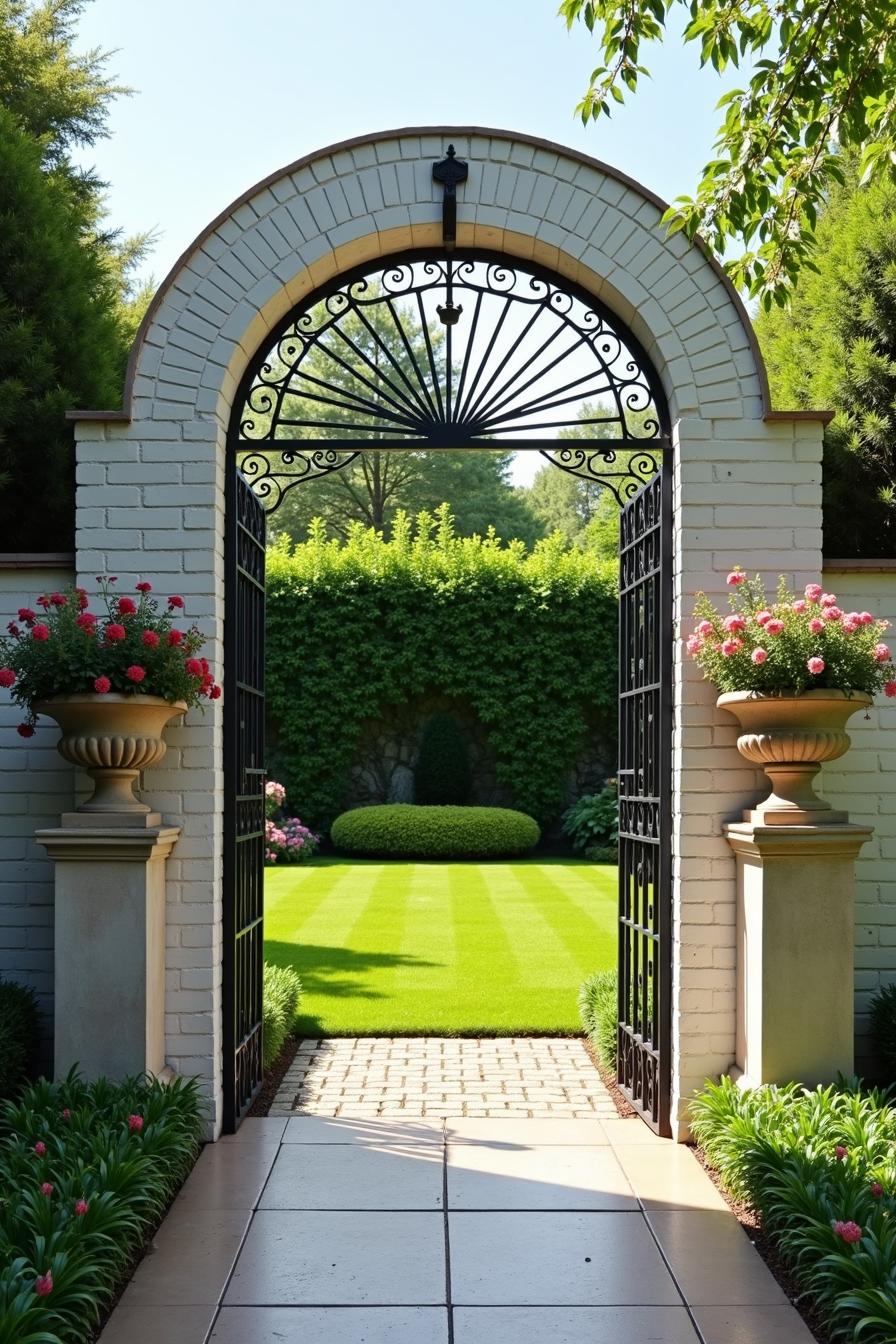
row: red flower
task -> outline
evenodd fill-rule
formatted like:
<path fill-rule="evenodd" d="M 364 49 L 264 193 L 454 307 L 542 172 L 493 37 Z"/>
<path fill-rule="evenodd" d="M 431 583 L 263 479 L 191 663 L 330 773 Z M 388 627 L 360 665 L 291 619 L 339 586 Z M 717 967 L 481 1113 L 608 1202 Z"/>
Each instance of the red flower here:
<path fill-rule="evenodd" d="M 46 1153 L 46 1146 L 44 1142 L 39 1139 L 34 1145 L 33 1151 L 39 1156 L 44 1156 Z"/>
<path fill-rule="evenodd" d="M 50 606 L 50 599 L 48 595 L 44 594 L 37 599 L 37 605 L 41 606 L 44 610 L 48 610 Z"/>
<path fill-rule="evenodd" d="M 834 1233 L 849 1244 L 856 1244 L 862 1239 L 862 1228 L 853 1221 L 834 1221 L 832 1225 Z"/>
<path fill-rule="evenodd" d="M 63 1120 L 67 1121 L 71 1119 L 71 1110 L 68 1108 L 64 1108 L 61 1113 L 61 1116 Z"/>
<path fill-rule="evenodd" d="M 118 612 L 120 616 L 132 615 L 136 613 L 137 607 L 134 601 L 128 597 L 121 597 L 118 601 Z"/>
<path fill-rule="evenodd" d="M 887 697 L 892 698 L 896 697 L 896 681 L 890 681 L 884 684 L 884 692 Z"/>
<path fill-rule="evenodd" d="M 81 587 L 76 587 L 75 590 L 78 600 L 78 605 L 81 610 L 84 610 L 88 605 L 89 600 L 87 590 Z"/>
<path fill-rule="evenodd" d="M 149 647 L 156 647 L 159 643 L 159 637 L 157 633 L 151 630 L 143 630 L 141 637 L 141 641 L 144 646 Z"/>
<path fill-rule="evenodd" d="M 216 700 L 221 697 L 221 687 L 218 685 L 213 685 L 209 692 L 209 699 Z"/>
<path fill-rule="evenodd" d="M 38 622 L 33 625 L 31 633 L 33 638 L 41 643 L 49 639 L 50 631 L 47 625 Z"/>
<path fill-rule="evenodd" d="M 41 1186 L 41 1194 L 47 1197 L 52 1195 L 54 1188 L 52 1184 L 48 1182 L 44 1182 Z"/>
<path fill-rule="evenodd" d="M 0 687 L 9 688 L 14 685 L 16 678 L 14 671 L 7 667 L 0 667 Z"/>
<path fill-rule="evenodd" d="M 168 598 L 168 606 L 172 608 L 184 609 L 184 599 L 180 596 L 174 595 Z"/>
<path fill-rule="evenodd" d="M 847 1157 L 848 1149 L 842 1145 L 837 1145 L 834 1150 L 837 1160 L 842 1161 Z"/>
<path fill-rule="evenodd" d="M 106 628 L 105 634 L 107 642 L 116 642 L 126 639 L 126 631 L 123 625 L 115 623 L 109 623 Z"/>
<path fill-rule="evenodd" d="M 35 731 L 34 726 L 28 723 L 24 723 L 17 726 L 17 733 L 24 738 L 29 738 L 34 736 Z"/>
<path fill-rule="evenodd" d="M 14 637 L 18 637 L 21 632 L 19 626 L 12 622 L 7 625 L 8 632 Z"/>
<path fill-rule="evenodd" d="M 182 631 L 173 628 L 168 632 L 167 641 L 170 646 L 175 646 L 180 644 L 184 637 Z"/>
<path fill-rule="evenodd" d="M 138 665 L 132 665 L 126 669 L 125 674 L 126 678 L 135 683 L 140 683 L 145 679 L 146 673 L 144 668 Z"/>
<path fill-rule="evenodd" d="M 28 623 L 33 622 L 36 618 L 36 614 L 32 609 L 25 607 L 18 609 L 18 616 L 21 621 Z"/>
<path fill-rule="evenodd" d="M 89 1208 L 87 1201 L 82 1198 L 76 1202 L 74 1210 L 76 1216 L 83 1216 L 88 1212 Z"/>
<path fill-rule="evenodd" d="M 875 1181 L 870 1184 L 870 1192 L 875 1199 L 880 1199 L 884 1193 L 884 1187 L 879 1182 Z"/>
<path fill-rule="evenodd" d="M 53 1290 L 53 1284 L 52 1271 L 48 1269 L 45 1275 L 39 1277 L 35 1280 L 34 1289 L 35 1293 L 41 1297 L 47 1297 Z"/>
<path fill-rule="evenodd" d="M 138 1114 L 131 1114 L 128 1119 L 128 1124 L 130 1132 L 134 1133 L 135 1132 L 140 1133 L 144 1126 L 144 1120 L 142 1116 Z"/>
<path fill-rule="evenodd" d="M 144 581 L 136 584 L 136 591 L 143 593 L 148 593 L 153 590 L 151 583 Z"/>
<path fill-rule="evenodd" d="M 193 677 L 200 678 L 204 675 L 202 665 L 199 659 L 193 657 L 185 660 L 185 669 L 188 674 Z"/>
<path fill-rule="evenodd" d="M 93 685 L 95 691 L 100 694 L 107 694 L 111 689 L 111 682 L 109 678 L 105 676 L 99 676 L 94 680 Z"/>
<path fill-rule="evenodd" d="M 62 607 L 67 605 L 68 598 L 61 593 L 55 592 L 50 595 L 49 600 L 51 604 L 58 607 Z"/>
<path fill-rule="evenodd" d="M 75 618 L 75 625 L 89 634 L 94 634 L 97 622 L 97 617 L 91 613 L 83 611 Z"/>

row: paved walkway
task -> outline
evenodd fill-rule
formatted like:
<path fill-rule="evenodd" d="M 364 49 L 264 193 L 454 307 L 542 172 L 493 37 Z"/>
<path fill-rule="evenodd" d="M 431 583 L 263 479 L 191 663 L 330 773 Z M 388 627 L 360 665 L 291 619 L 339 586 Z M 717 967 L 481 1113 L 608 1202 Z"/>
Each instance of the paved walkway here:
<path fill-rule="evenodd" d="M 358 1038 L 302 1041 L 269 1113 L 279 1116 L 297 1113 L 333 1116 L 448 1117 L 583 1118 L 617 1115 L 615 1107 L 580 1039 L 560 1038 Z"/>
<path fill-rule="evenodd" d="M 424 1118 L 299 1116 L 246 1121 L 237 1135 L 207 1147 L 102 1336 L 102 1344 L 452 1344 L 810 1344 L 811 1337 L 688 1149 L 655 1138 L 638 1119 Z"/>

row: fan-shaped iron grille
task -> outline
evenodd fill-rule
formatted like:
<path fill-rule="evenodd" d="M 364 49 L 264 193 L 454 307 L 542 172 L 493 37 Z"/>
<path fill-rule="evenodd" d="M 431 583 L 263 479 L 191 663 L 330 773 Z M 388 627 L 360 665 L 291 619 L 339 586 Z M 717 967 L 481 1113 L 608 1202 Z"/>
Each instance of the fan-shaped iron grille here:
<path fill-rule="evenodd" d="M 538 450 L 566 471 L 606 484 L 622 503 L 656 474 L 667 439 L 667 413 L 658 380 L 639 345 L 591 296 L 530 263 L 517 266 L 479 251 L 405 255 L 343 276 L 304 301 L 265 343 L 246 373 L 236 404 L 230 440 L 242 471 L 270 513 L 291 485 L 341 468 L 366 448 L 384 450 L 483 447 Z"/>

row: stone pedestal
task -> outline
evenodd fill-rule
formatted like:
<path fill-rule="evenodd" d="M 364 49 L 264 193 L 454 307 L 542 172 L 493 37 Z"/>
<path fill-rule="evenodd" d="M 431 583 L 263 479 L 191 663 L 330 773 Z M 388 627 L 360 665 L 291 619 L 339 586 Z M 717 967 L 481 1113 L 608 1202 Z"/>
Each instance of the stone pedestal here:
<path fill-rule="evenodd" d="M 746 821 L 727 825 L 725 836 L 737 856 L 737 1067 L 744 1085 L 796 1081 L 812 1086 L 834 1081 L 839 1073 L 850 1075 L 854 1066 L 854 860 L 872 833 L 871 828 L 847 824 L 772 826 Z"/>
<path fill-rule="evenodd" d="M 60 827 L 36 831 L 36 838 L 55 861 L 55 1077 L 63 1077 L 73 1065 L 89 1080 L 103 1075 L 113 1079 L 146 1071 L 158 1075 L 165 1070 L 165 864 L 181 828 L 162 825 L 158 812 L 143 815 L 64 813 Z"/>

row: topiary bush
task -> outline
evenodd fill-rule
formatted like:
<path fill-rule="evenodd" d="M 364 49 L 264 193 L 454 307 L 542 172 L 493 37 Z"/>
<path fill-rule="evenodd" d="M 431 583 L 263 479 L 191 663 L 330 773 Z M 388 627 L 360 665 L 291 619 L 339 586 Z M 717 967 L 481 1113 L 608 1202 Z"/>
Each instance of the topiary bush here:
<path fill-rule="evenodd" d="M 265 963 L 263 975 L 263 1068 L 268 1069 L 279 1054 L 288 1035 L 293 1030 L 302 989 L 300 978 L 293 968 L 277 966 Z"/>
<path fill-rule="evenodd" d="M 39 1027 L 39 1012 L 35 994 L 31 989 L 11 981 L 0 980 L 0 1099 L 9 1098 L 26 1076 L 34 1058 L 37 1046 Z"/>
<path fill-rule="evenodd" d="M 618 970 L 613 969 L 595 973 L 581 986 L 578 997 L 578 1006 L 583 1026 L 601 1062 L 608 1070 L 615 1072 L 617 1060 L 618 1032 Z"/>
<path fill-rule="evenodd" d="M 386 804 L 353 809 L 336 818 L 331 829 L 331 840 L 338 852 L 377 857 L 440 859 L 510 857 L 521 855 L 532 849 L 540 840 L 540 828 L 532 817 L 510 809 L 486 807 L 424 806 L 408 804 Z"/>
<path fill-rule="evenodd" d="M 270 770 L 301 803 L 302 820 L 314 831 L 326 831 L 345 806 L 348 776 L 366 722 L 427 692 L 466 701 L 487 733 L 499 783 L 518 807 L 544 826 L 557 820 L 567 803 L 568 776 L 590 734 L 600 737 L 613 758 L 617 712 L 617 581 L 615 564 L 568 545 L 558 533 L 528 552 L 521 542 L 503 546 L 495 536 L 455 538 L 447 505 L 437 516 L 421 515 L 414 530 L 405 516 L 396 519 L 390 539 L 356 525 L 346 543 L 329 539 L 321 519 L 311 526 L 308 542 L 292 547 L 286 538 L 268 550 L 266 613 L 266 707 Z"/>
<path fill-rule="evenodd" d="M 887 1082 L 896 1082 L 896 982 L 877 990 L 870 1003 L 870 1022 L 873 1041 L 880 1061 L 882 1076 Z"/>
<path fill-rule="evenodd" d="M 463 805 L 469 803 L 471 788 L 471 769 L 468 745 L 457 719 L 449 712 L 440 712 L 432 715 L 423 732 L 415 775 L 415 802 L 424 805 Z"/>

